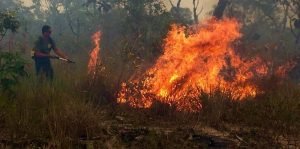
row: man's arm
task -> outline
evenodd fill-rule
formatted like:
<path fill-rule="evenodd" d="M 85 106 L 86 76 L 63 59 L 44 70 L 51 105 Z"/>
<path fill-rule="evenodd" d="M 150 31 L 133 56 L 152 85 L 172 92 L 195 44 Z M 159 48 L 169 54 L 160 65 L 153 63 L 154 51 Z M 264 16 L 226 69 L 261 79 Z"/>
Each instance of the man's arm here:
<path fill-rule="evenodd" d="M 54 50 L 55 54 L 56 54 L 60 57 L 65 58 L 63 59 L 68 59 L 68 58 L 60 49 L 56 48 Z"/>
<path fill-rule="evenodd" d="M 50 37 L 50 42 L 51 40 L 52 47 L 56 55 L 57 55 L 62 58 L 67 59 L 69 58 L 61 51 L 61 50 L 57 48 L 55 41 Z"/>

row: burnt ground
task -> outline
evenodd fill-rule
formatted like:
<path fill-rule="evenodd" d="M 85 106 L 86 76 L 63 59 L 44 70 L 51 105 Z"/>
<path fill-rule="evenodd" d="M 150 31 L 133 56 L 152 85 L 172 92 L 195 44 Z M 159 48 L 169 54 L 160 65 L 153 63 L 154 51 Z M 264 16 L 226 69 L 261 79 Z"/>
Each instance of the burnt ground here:
<path fill-rule="evenodd" d="M 152 117 L 144 113 L 135 115 L 134 112 L 129 114 L 124 112 L 110 113 L 102 112 L 107 118 L 100 120 L 99 127 L 91 137 L 89 134 L 83 134 L 77 140 L 69 139 L 68 143 L 64 144 L 60 144 L 50 139 L 45 138 L 27 139 L 24 136 L 24 139 L 7 140 L 8 136 L 2 135 L 0 138 L 0 148 L 67 148 L 90 149 L 102 149 L 125 148 L 136 149 L 134 148 L 153 149 L 168 148 L 172 149 L 176 148 L 180 149 L 185 148 L 213 148 L 261 148 L 265 147 L 270 148 L 299 148 L 300 144 L 300 139 L 291 138 L 280 136 L 274 137 L 271 132 L 267 132 L 257 128 L 251 128 L 244 126 L 239 126 L 227 124 L 220 124 L 216 126 L 210 126 L 204 122 L 188 116 L 184 116 L 175 120 L 170 120 L 171 118 L 167 116 L 156 116 Z"/>

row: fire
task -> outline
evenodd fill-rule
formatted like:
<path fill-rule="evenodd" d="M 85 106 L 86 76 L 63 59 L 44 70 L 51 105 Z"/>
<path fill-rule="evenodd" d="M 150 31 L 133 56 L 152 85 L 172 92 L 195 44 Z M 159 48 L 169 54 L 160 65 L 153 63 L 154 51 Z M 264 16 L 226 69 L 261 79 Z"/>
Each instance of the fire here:
<path fill-rule="evenodd" d="M 172 26 L 164 42 L 164 53 L 158 59 L 155 64 L 142 75 L 136 75 L 127 83 L 123 83 L 121 90 L 118 95 L 118 103 L 126 103 L 134 107 L 143 108 L 148 108 L 156 101 L 175 106 L 180 111 L 196 111 L 201 109 L 201 103 L 199 99 L 199 93 L 202 91 L 208 93 L 213 90 L 218 89 L 231 92 L 234 99 L 239 100 L 249 96 L 255 96 L 260 92 L 257 86 L 252 82 L 256 78 L 262 77 L 267 75 L 269 70 L 266 64 L 259 58 L 255 58 L 251 60 L 243 60 L 233 49 L 233 43 L 242 36 L 240 32 L 240 24 L 234 19 L 225 19 L 221 20 L 209 19 L 195 29 L 190 34 L 186 34 L 187 28 L 176 25 Z"/>
<path fill-rule="evenodd" d="M 97 65 L 100 52 L 100 48 L 101 32 L 99 31 L 95 33 L 94 33 L 92 37 L 93 43 L 95 46 L 93 50 L 91 51 L 90 56 L 90 57 L 88 65 L 88 73 L 91 75 L 95 75 L 96 71 L 96 69 Z"/>

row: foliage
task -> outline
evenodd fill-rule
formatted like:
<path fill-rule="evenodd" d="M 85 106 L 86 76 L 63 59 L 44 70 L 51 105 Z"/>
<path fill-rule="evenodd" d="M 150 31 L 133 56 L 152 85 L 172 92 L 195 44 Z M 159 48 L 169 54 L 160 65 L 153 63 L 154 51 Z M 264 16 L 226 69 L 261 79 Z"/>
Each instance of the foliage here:
<path fill-rule="evenodd" d="M 172 17 L 175 23 L 186 25 L 188 25 L 192 24 L 193 20 L 192 17 L 192 13 L 190 9 L 188 8 L 182 8 L 172 7 L 170 11 Z"/>
<path fill-rule="evenodd" d="M 269 67 L 277 67 L 288 61 L 293 57 L 298 54 L 299 54 L 299 50 L 297 50 L 295 42 L 295 38 L 291 31 L 291 26 L 289 26 L 291 12 L 287 6 L 281 3 L 270 0 L 255 0 L 251 1 L 243 0 L 231 0 L 229 4 L 226 9 L 225 13 L 227 17 L 234 17 L 240 22 L 242 26 L 241 31 L 243 35 L 239 44 L 235 49 L 243 58 L 249 58 L 258 56 L 267 61 L 272 63 Z"/>
<path fill-rule="evenodd" d="M 255 34 L 256 32 L 253 33 L 254 28 L 260 32 L 264 30 L 266 32 L 282 32 L 286 31 L 289 20 L 295 17 L 299 14 L 299 3 L 292 0 L 275 0 L 277 1 L 269 0 L 255 0 L 251 1 L 241 0 L 232 0 L 227 11 L 227 15 L 239 19 L 243 24 L 245 28 L 251 30 L 248 32 L 253 32 L 252 34 Z"/>
<path fill-rule="evenodd" d="M 3 91 L 7 91 L 11 92 L 12 91 L 12 87 L 16 85 L 19 81 L 19 78 L 27 75 L 27 73 L 25 70 L 25 62 L 21 57 L 20 55 L 11 53 L 1 52 L 0 55 L 0 89 Z"/>
<path fill-rule="evenodd" d="M 300 1 L 296 0 L 275 0 L 275 2 L 281 5 L 283 5 L 287 7 L 287 9 L 291 10 L 289 12 L 291 16 L 292 14 L 293 18 L 294 16 L 298 16 L 299 19 L 300 17 Z"/>
<path fill-rule="evenodd" d="M 18 6 L 20 6 L 19 3 L 20 5 L 20 0 L 12 0 L 14 1 L 10 0 L 10 1 L 9 1 L 4 0 L 0 1 L 0 10 L 10 9 L 14 9 Z"/>
<path fill-rule="evenodd" d="M 101 45 L 101 56 L 102 64 L 105 66 L 107 73 L 112 74 L 116 78 L 111 78 L 112 84 L 117 84 L 124 79 L 125 79 L 139 67 L 148 62 L 153 62 L 160 53 L 161 55 L 164 36 L 165 36 L 172 21 L 172 17 L 164 5 L 161 0 L 122 0 L 111 4 L 112 8 L 108 13 L 104 13 L 100 16 L 101 20 L 100 21 L 102 34 Z M 115 69 L 116 67 L 121 69 Z"/>
<path fill-rule="evenodd" d="M 0 38 L 3 38 L 8 30 L 11 30 L 12 32 L 16 32 L 16 31 L 20 26 L 20 22 L 18 20 L 16 16 L 16 12 L 10 11 L 6 11 L 4 12 L 0 12 Z"/>

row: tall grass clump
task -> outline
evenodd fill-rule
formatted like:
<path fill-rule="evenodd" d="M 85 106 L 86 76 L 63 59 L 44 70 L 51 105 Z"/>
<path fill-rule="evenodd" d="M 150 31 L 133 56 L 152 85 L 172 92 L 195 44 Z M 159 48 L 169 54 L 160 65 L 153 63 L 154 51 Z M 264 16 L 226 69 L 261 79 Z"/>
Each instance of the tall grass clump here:
<path fill-rule="evenodd" d="M 17 92 L 16 97 L 12 100 L 7 100 L 5 97 L 0 99 L 1 112 L 0 113 L 3 123 L 3 127 L 5 131 L 0 132 L 0 136 L 6 137 L 8 140 L 12 140 L 16 142 L 35 140 L 44 140 L 41 142 L 46 142 L 60 148 L 68 148 L 76 142 L 82 139 L 88 139 L 94 137 L 100 131 L 102 115 L 102 111 L 100 107 L 91 103 L 69 82 L 62 83 L 61 80 L 55 80 L 51 82 L 46 81 L 42 82 L 37 81 L 36 78 L 31 78 L 24 80 L 15 88 Z"/>
<path fill-rule="evenodd" d="M 201 100 L 202 108 L 200 111 L 200 119 L 201 119 L 208 124 L 214 126 L 218 127 L 223 124 L 222 123 L 235 121 L 234 120 L 234 114 L 236 113 L 237 109 L 239 106 L 239 102 L 234 99 L 232 94 L 230 91 L 226 91 L 221 89 L 215 89 L 208 92 L 210 93 L 202 92 L 200 93 L 199 98 Z"/>
<path fill-rule="evenodd" d="M 242 102 L 241 107 L 243 107 L 238 114 L 238 117 L 241 117 L 241 120 L 246 124 L 262 128 L 266 130 L 272 131 L 275 135 L 294 136 L 299 136 L 300 134 L 300 87 L 289 83 L 284 83 L 271 90 L 267 90 L 264 94 L 258 96 L 253 100 L 246 101 Z"/>
<path fill-rule="evenodd" d="M 274 140 L 279 140 L 277 139 L 282 137 L 293 140 L 300 137 L 300 90 L 299 86 L 293 84 L 285 82 L 273 84 L 272 88 L 265 88 L 263 93 L 258 95 L 255 97 L 251 97 L 239 100 L 234 100 L 229 92 L 217 90 L 213 91 L 210 93 L 200 93 L 199 99 L 201 100 L 202 106 L 199 117 L 205 122 L 212 126 L 220 127 L 223 124 L 229 124 L 246 128 L 253 128 L 257 129 L 262 133 L 268 134 L 273 137 Z"/>

